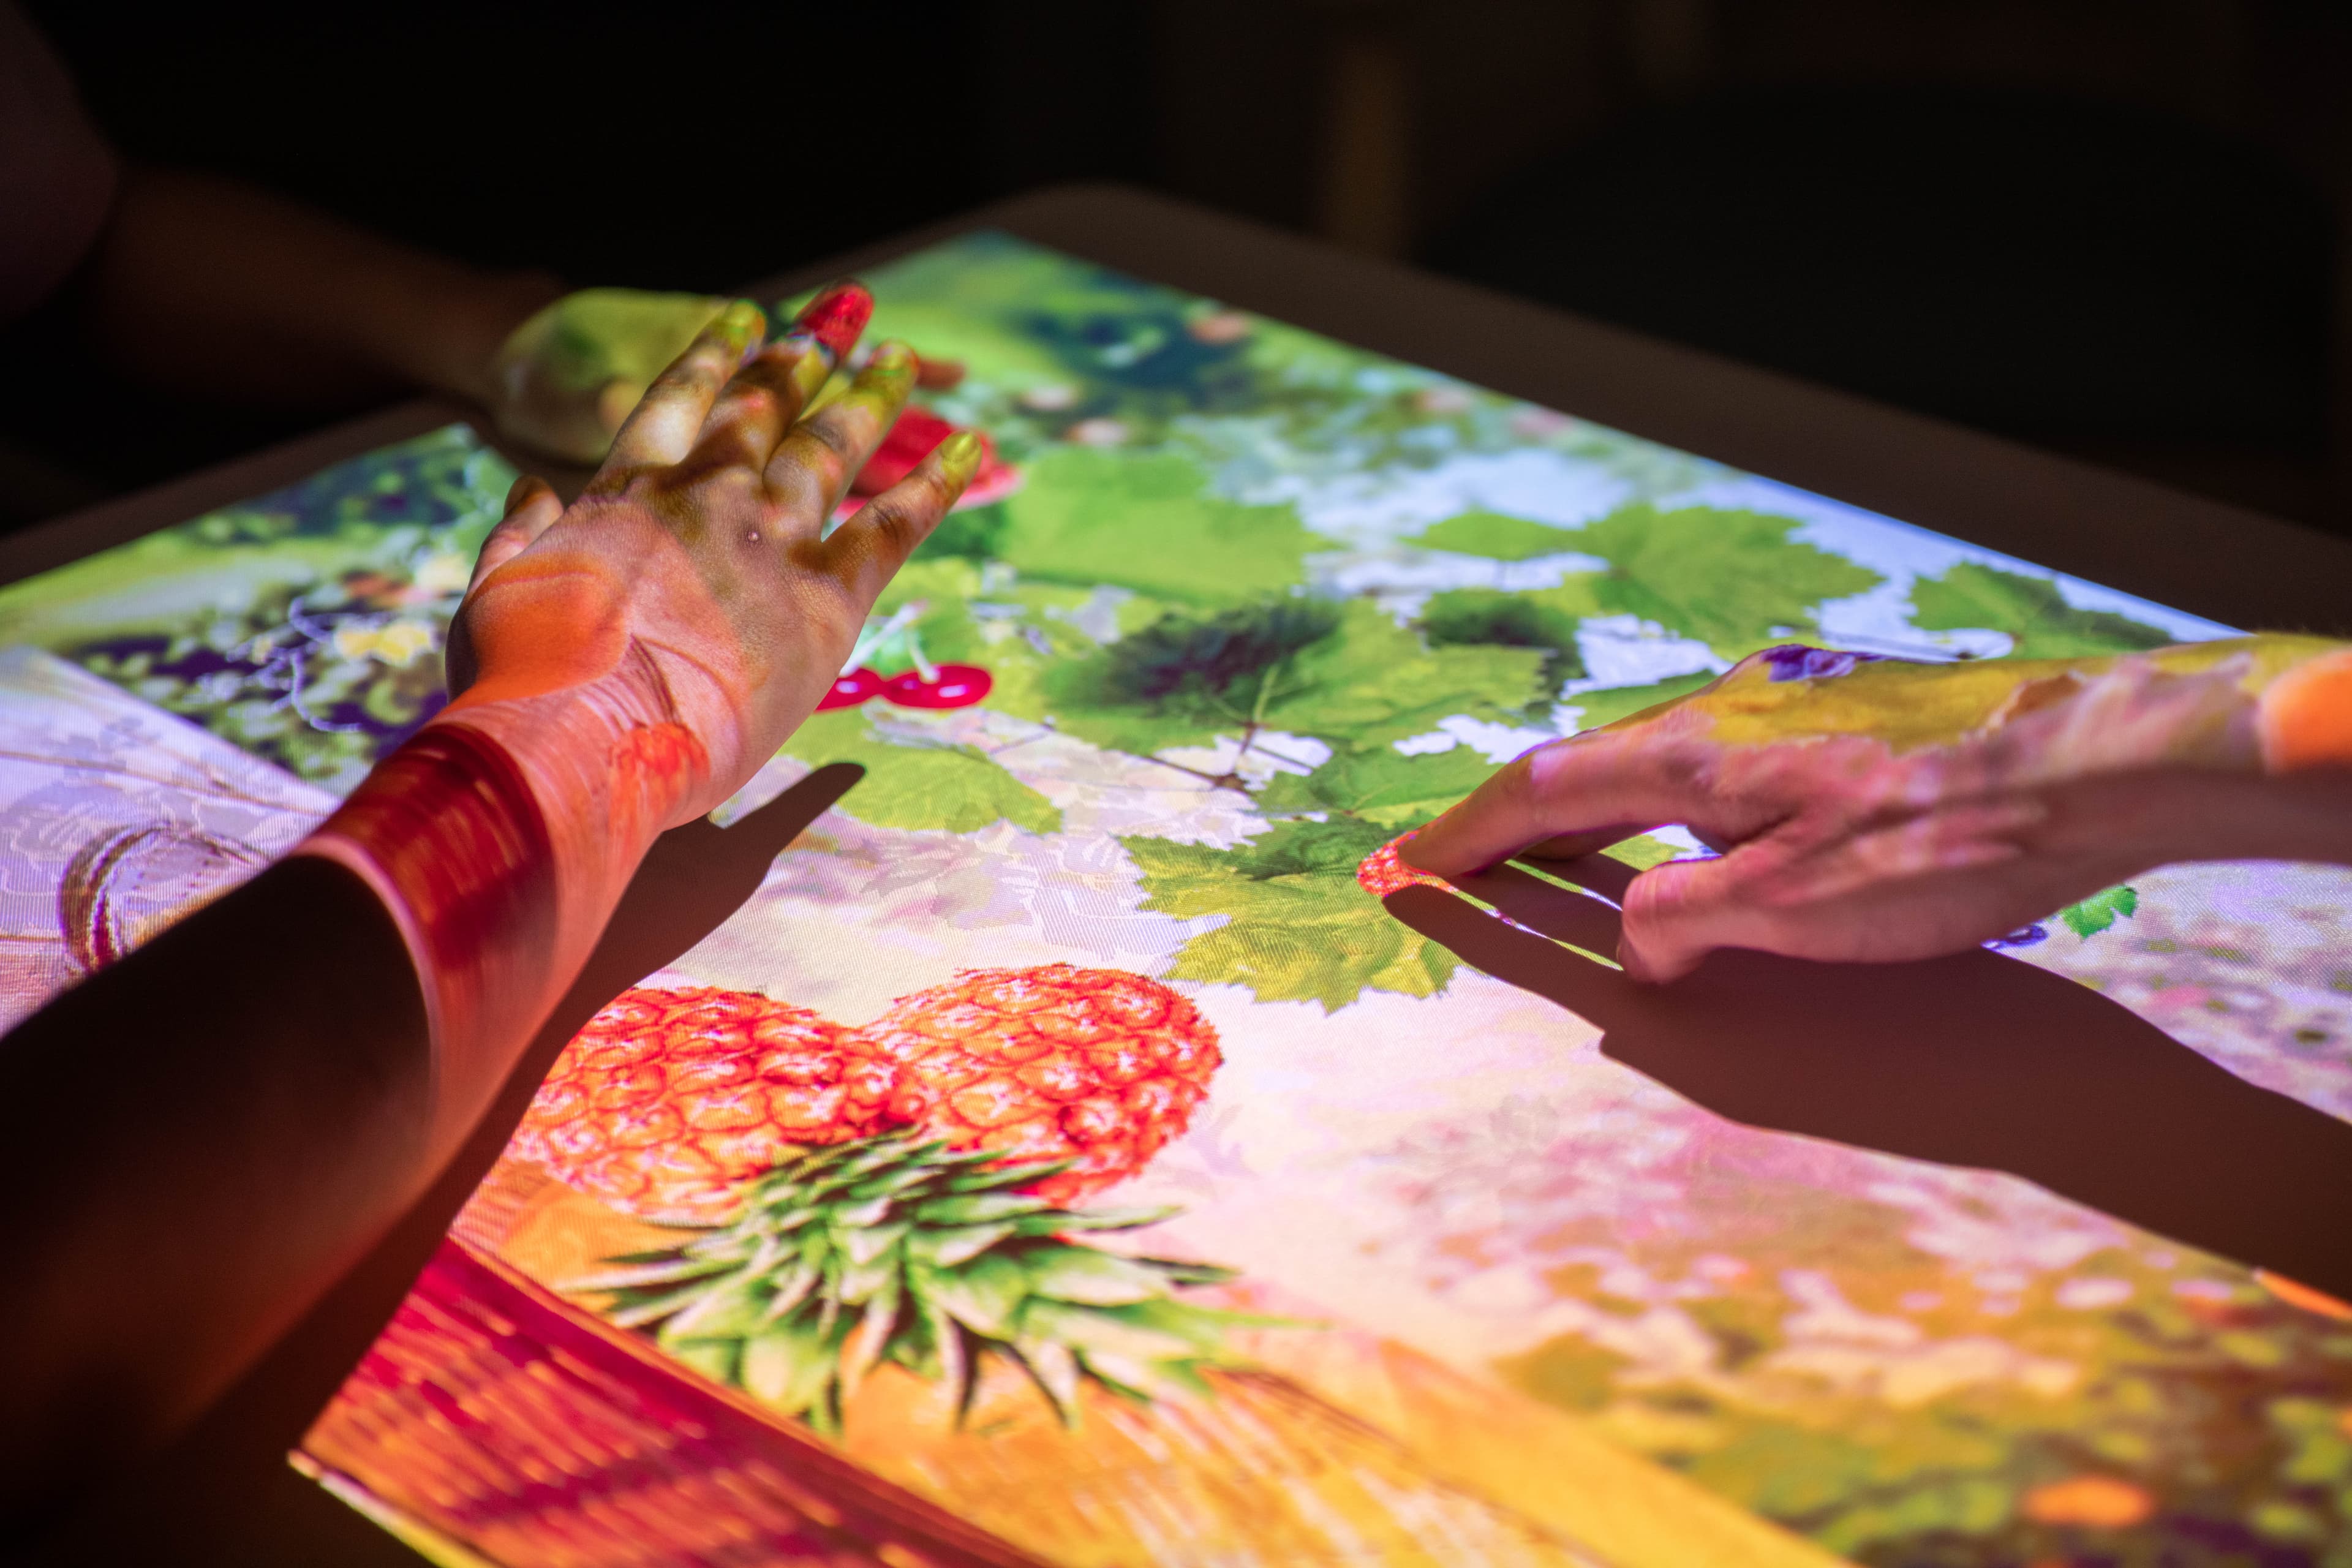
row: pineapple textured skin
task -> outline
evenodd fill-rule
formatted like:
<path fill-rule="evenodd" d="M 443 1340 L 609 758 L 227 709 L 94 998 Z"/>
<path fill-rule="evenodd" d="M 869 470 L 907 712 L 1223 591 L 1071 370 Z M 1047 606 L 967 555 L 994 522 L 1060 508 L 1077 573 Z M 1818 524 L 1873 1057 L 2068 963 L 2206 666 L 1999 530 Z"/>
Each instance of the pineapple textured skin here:
<path fill-rule="evenodd" d="M 803 1152 L 898 1129 L 917 1130 L 952 1147 L 1060 1166 L 1034 1190 L 1053 1204 L 1075 1204 L 1134 1173 L 1187 1126 L 1222 1058 L 1214 1030 L 1188 999 L 1153 980 L 1122 971 L 1059 965 L 965 971 L 950 983 L 902 997 L 875 1023 L 856 1030 L 763 995 L 709 987 L 635 988 L 601 1011 L 563 1051 L 523 1118 L 511 1152 L 570 1184 L 641 1218 L 711 1225 L 736 1213 L 753 1181 Z"/>

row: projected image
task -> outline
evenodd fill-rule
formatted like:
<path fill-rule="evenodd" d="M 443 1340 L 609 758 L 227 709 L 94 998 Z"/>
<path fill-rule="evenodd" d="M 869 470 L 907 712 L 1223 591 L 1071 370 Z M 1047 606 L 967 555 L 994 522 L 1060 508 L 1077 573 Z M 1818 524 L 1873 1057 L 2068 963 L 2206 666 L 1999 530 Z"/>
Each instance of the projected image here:
<path fill-rule="evenodd" d="M 867 770 L 726 925 L 606 1007 L 571 1045 L 397 1317 L 305 1439 L 297 1465 L 436 1562 L 982 1563 L 2324 1563 L 2352 1532 L 2352 1308 L 2010 1174 L 1869 1133 L 1717 1106 L 1680 1063 L 1836 1043 L 1950 1060 L 2021 1037 L 2099 1063 L 2173 1062 L 2352 1116 L 2352 871 L 2293 864 L 2168 868 L 2057 911 L 1970 958 L 1952 995 L 1772 992 L 1666 1024 L 1626 1007 L 1613 970 L 1559 946 L 1556 984 L 1391 915 L 1392 845 L 1525 749 L 1696 689 L 1749 654 L 1791 643 L 1919 661 L 2126 653 L 2230 636 L 2231 629 L 1001 236 L 977 235 L 876 270 L 873 331 L 966 365 L 877 460 L 905 471 L 950 427 L 990 438 L 982 480 L 885 594 L 828 700 L 719 817 L 731 821 L 829 762 Z M 454 426 L 0 593 L 1 721 L 58 739 L 0 788 L 56 802 L 57 844 L 3 839 L 11 922 L 50 945 L 5 973 L 8 1016 L 271 857 L 438 706 L 446 626 L 513 470 Z M 212 847 L 164 858 L 103 952 L 66 886 L 81 844 L 153 822 Z M 81 763 L 99 734 L 204 762 L 245 815 L 118 788 Z M 1627 868 L 1706 852 L 1672 828 L 1610 851 Z"/>

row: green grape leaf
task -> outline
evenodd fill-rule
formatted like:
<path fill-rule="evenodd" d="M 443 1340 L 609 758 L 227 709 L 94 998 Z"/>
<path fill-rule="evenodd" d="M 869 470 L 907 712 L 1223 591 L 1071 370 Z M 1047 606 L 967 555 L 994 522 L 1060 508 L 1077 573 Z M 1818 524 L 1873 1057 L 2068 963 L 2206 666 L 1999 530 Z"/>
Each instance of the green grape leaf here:
<path fill-rule="evenodd" d="M 2086 939 L 2113 926 L 2119 918 L 2129 918 L 2136 914 L 2138 903 L 2136 890 L 2127 884 L 2106 889 L 2064 909 L 2056 915 L 2079 937 Z"/>
<path fill-rule="evenodd" d="M 1717 678 L 1703 671 L 1643 686 L 1620 688 L 1578 693 L 1563 700 L 1579 710 L 1579 730 L 1591 730 L 1700 689 Z"/>
<path fill-rule="evenodd" d="M 2014 638 L 2014 657 L 2053 658 L 2115 654 L 2164 647 L 2175 640 L 2170 634 L 2117 614 L 2076 608 L 2065 603 L 2054 583 L 1969 563 L 1960 563 L 1936 578 L 1916 581 L 1912 587 L 1913 624 L 1923 630 L 1984 628 L 2003 632 Z"/>
<path fill-rule="evenodd" d="M 1397 831 L 1430 819 L 1486 781 L 1496 766 L 1469 746 L 1458 745 L 1441 752 L 1405 756 L 1388 745 L 1339 753 L 1307 775 L 1278 774 L 1257 797 L 1260 810 L 1267 815 L 1338 810 Z"/>
<path fill-rule="evenodd" d="M 874 826 L 971 833 L 1002 819 L 1034 834 L 1052 833 L 1061 827 L 1061 814 L 1050 802 L 976 749 L 961 746 L 893 743 L 874 732 L 862 709 L 843 709 L 814 715 L 784 744 L 783 752 L 815 767 L 833 762 L 854 762 L 866 768 L 866 775 L 836 809 Z"/>
<path fill-rule="evenodd" d="M 1480 589 L 1450 590 L 1434 595 L 1423 606 L 1418 625 L 1431 647 L 1484 645 L 1532 648 L 1545 656 L 1541 679 L 1547 692 L 1557 691 L 1562 682 L 1586 674 L 1576 631 L 1581 616 L 1598 611 L 1590 590 L 1591 574 L 1582 574 L 1561 588 L 1523 594 Z"/>
<path fill-rule="evenodd" d="M 1656 865 L 1670 861 L 1685 852 L 1682 848 L 1643 833 L 1603 848 L 1600 853 L 1638 870 L 1645 870 Z"/>
<path fill-rule="evenodd" d="M 1349 601 L 1337 633 L 1303 650 L 1285 668 L 1263 715 L 1271 728 L 1318 737 L 1360 749 L 1429 731 L 1440 719 L 1457 714 L 1492 721 L 1512 719 L 1549 695 L 1540 679 L 1546 655 L 1538 649 L 1483 645 L 1423 647 L 1418 637 L 1369 601 Z"/>
<path fill-rule="evenodd" d="M 1351 819 L 1284 822 L 1249 844 L 1227 850 L 1139 836 L 1120 840 L 1141 870 L 1146 910 L 1189 919 L 1223 914 L 1225 923 L 1188 942 L 1166 978 L 1247 986 L 1262 1001 L 1313 1000 L 1330 1013 L 1355 1001 L 1367 987 L 1423 997 L 1442 992 L 1456 966 L 1453 956 L 1397 921 L 1355 880 L 1358 865 L 1393 835 L 1385 827 Z"/>
<path fill-rule="evenodd" d="M 1192 459 L 1177 454 L 1138 455 L 1066 446 L 1033 461 L 1025 486 L 1005 502 L 1009 521 L 998 542 L 999 556 L 1030 577 L 1084 585 L 1110 584 L 1168 599 L 1211 605 L 1240 602 L 1289 591 L 1303 579 L 1303 559 L 1312 541 L 1291 506 L 1245 506 L 1211 494 L 1207 473 Z"/>
<path fill-rule="evenodd" d="M 1093 744 L 1144 755 L 1243 732 L 1255 716 L 1265 728 L 1320 737 L 1342 748 L 1371 747 L 1430 731 L 1440 719 L 1457 714 L 1498 721 L 1517 717 L 1547 694 L 1540 676 L 1547 656 L 1541 649 L 1481 645 L 1423 648 L 1418 637 L 1368 601 L 1350 601 L 1338 607 L 1336 627 L 1220 691 L 1184 689 L 1146 700 L 1122 679 L 1113 647 L 1084 659 L 1056 662 L 1042 671 L 1045 712 L 1059 728 Z"/>
<path fill-rule="evenodd" d="M 1560 528 L 1478 508 L 1433 524 L 1412 542 L 1423 548 L 1514 562 L 1551 554 L 1581 551 L 1576 535 Z"/>
<path fill-rule="evenodd" d="M 1706 644 L 1724 658 L 1735 658 L 1796 636 L 1818 635 L 1817 608 L 1823 601 L 1864 592 L 1883 581 L 1880 574 L 1790 537 L 1796 521 L 1750 511 L 1694 507 L 1662 512 L 1636 503 L 1562 536 L 1565 547 L 1601 556 L 1612 565 L 1594 591 L 1604 610 L 1632 614 Z"/>

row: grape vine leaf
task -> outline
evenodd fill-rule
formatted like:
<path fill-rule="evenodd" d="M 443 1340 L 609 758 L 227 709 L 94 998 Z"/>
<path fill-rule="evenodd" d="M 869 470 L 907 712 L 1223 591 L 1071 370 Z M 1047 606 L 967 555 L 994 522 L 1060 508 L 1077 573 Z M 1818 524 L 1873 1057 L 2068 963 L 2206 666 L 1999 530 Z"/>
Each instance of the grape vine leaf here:
<path fill-rule="evenodd" d="M 1458 744 L 1444 752 L 1407 756 L 1386 745 L 1339 752 L 1308 774 L 1277 774 L 1256 797 L 1260 810 L 1268 816 L 1337 811 L 1395 832 L 1428 820 L 1484 783 L 1496 768 L 1476 750 Z"/>
<path fill-rule="evenodd" d="M 1605 847 L 1600 853 L 1640 871 L 1674 860 L 1686 852 L 1681 847 L 1643 833 Z"/>
<path fill-rule="evenodd" d="M 2129 918 L 2136 914 L 2138 905 L 2137 890 L 2126 884 L 2104 890 L 2063 910 L 2056 916 L 2079 936 L 2085 939 L 2111 928 L 2119 918 Z"/>
<path fill-rule="evenodd" d="M 1568 547 L 1604 558 L 1611 568 L 1593 587 L 1604 610 L 1631 614 L 1705 643 L 1724 658 L 1733 658 L 1796 637 L 1818 635 L 1817 608 L 1823 601 L 1864 592 L 1884 580 L 1876 572 L 1790 537 L 1797 521 L 1750 511 L 1693 506 L 1664 512 L 1637 502 L 1561 536 Z"/>
<path fill-rule="evenodd" d="M 1337 633 L 1301 651 L 1285 670 L 1263 717 L 1269 727 L 1360 749 L 1429 731 L 1440 719 L 1457 714 L 1490 721 L 1511 719 L 1549 695 L 1540 680 L 1546 655 L 1540 649 L 1483 645 L 1423 647 L 1419 637 L 1370 602 L 1354 599 L 1344 606 Z"/>
<path fill-rule="evenodd" d="M 1225 923 L 1190 940 L 1165 978 L 1247 986 L 1260 1001 L 1316 1001 L 1329 1014 L 1353 1002 L 1368 988 L 1426 997 L 1444 990 L 1457 963 L 1452 955 L 1393 918 L 1355 879 L 1359 864 L 1393 836 L 1389 828 L 1340 816 L 1325 822 L 1294 820 L 1278 824 L 1255 840 L 1228 850 L 1148 837 L 1120 839 L 1142 873 L 1146 910 L 1189 919 L 1223 914 Z"/>
<path fill-rule="evenodd" d="M 1717 678 L 1704 671 L 1640 686 L 1580 692 L 1564 699 L 1564 702 L 1578 709 L 1579 731 L 1594 729 L 1698 689 Z"/>
<path fill-rule="evenodd" d="M 1109 650 L 1081 659 L 1055 661 L 1043 670 L 1046 713 L 1057 727 L 1093 744 L 1145 755 L 1244 732 L 1254 718 L 1265 728 L 1320 738 L 1343 750 L 1376 746 L 1431 730 L 1440 719 L 1458 713 L 1492 721 L 1513 718 L 1548 694 L 1540 678 L 1547 656 L 1543 649 L 1480 645 L 1423 647 L 1419 637 L 1373 604 L 1357 599 L 1337 607 L 1336 626 L 1252 679 L 1221 694 L 1176 693 L 1148 701 L 1117 687 Z"/>
<path fill-rule="evenodd" d="M 1195 460 L 1179 454 L 1134 455 L 1067 446 L 1033 460 L 1025 487 L 1006 501 L 1008 521 L 995 543 L 1000 557 L 1031 578 L 1085 585 L 1109 584 L 1173 600 L 1212 605 L 1235 603 L 1288 591 L 1300 581 L 1311 538 L 1289 505 L 1244 505 L 1210 494 L 1208 474 Z"/>
<path fill-rule="evenodd" d="M 857 820 L 880 827 L 972 832 L 1003 819 L 1034 834 L 1058 831 L 1062 815 L 1048 800 L 978 750 L 961 745 L 898 743 L 876 733 L 862 709 L 842 709 L 814 715 L 783 745 L 782 752 L 814 766 L 835 762 L 854 762 L 866 768 L 866 777 L 836 808 Z"/>
<path fill-rule="evenodd" d="M 1513 593 L 1477 588 L 1447 590 L 1433 595 L 1423 608 L 1417 624 L 1431 646 L 1487 645 L 1533 648 L 1545 656 L 1541 679 L 1547 691 L 1556 691 L 1563 681 L 1586 675 L 1577 628 L 1581 616 L 1595 612 L 1585 579 L 1581 576 L 1558 589 Z"/>
<path fill-rule="evenodd" d="M 1912 587 L 1913 624 L 1923 630 L 1984 628 L 2004 632 L 2014 639 L 2013 656 L 2026 658 L 2068 658 L 2123 653 L 2163 647 L 2175 640 L 2168 633 L 2120 615 L 2076 608 L 2065 602 L 2054 583 L 1966 562 L 1953 565 L 1937 578 L 1917 580 Z"/>
<path fill-rule="evenodd" d="M 1510 562 L 1579 551 L 1576 536 L 1561 528 L 1482 509 L 1475 509 L 1438 521 L 1412 542 L 1423 548 Z"/>

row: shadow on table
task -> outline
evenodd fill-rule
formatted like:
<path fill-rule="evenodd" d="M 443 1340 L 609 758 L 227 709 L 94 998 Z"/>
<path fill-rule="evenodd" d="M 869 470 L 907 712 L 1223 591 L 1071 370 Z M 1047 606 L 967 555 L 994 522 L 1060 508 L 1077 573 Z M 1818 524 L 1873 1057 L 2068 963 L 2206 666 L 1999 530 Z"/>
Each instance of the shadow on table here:
<path fill-rule="evenodd" d="M 598 1009 L 647 974 L 676 960 L 736 911 L 755 891 L 779 852 L 863 776 L 859 766 L 837 763 L 818 769 L 772 803 L 724 830 L 701 818 L 663 835 L 642 865 L 583 973 L 530 1046 L 459 1156 L 393 1231 L 183 1438 L 156 1458 L 104 1481 L 27 1558 L 0 1545 L 0 1560 L 58 1563 L 169 1562 L 182 1568 L 201 1564 L 336 1563 L 338 1568 L 415 1567 L 415 1555 L 290 1468 L 286 1457 L 390 1318 L 465 1202 L 498 1157 L 559 1051 Z"/>
<path fill-rule="evenodd" d="M 1668 986 L 1644 986 L 1433 888 L 1414 887 L 1386 900 L 1395 917 L 1477 969 L 1549 999 L 1601 1027 L 1603 1053 L 1730 1120 L 1944 1163 L 1999 1170 L 2180 1242 L 2352 1299 L 2352 1124 L 2246 1082 L 2090 988 L 2037 966 L 1981 950 L 1921 963 L 1825 965 L 1737 949 L 1716 952 L 1693 974 Z M 1593 952 L 1616 951 L 1619 899 L 1634 873 L 1598 855 L 1544 868 L 1604 896 L 1588 898 L 1508 866 L 1460 885 L 1526 926 Z"/>

